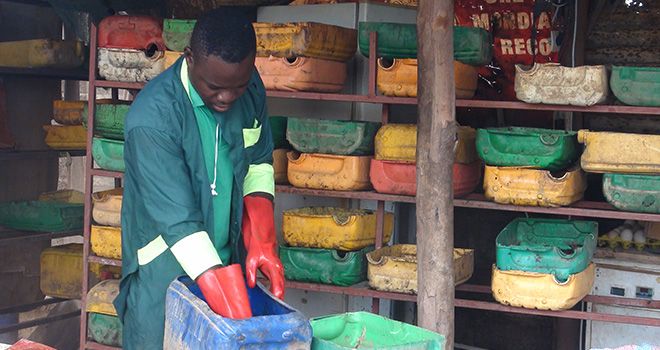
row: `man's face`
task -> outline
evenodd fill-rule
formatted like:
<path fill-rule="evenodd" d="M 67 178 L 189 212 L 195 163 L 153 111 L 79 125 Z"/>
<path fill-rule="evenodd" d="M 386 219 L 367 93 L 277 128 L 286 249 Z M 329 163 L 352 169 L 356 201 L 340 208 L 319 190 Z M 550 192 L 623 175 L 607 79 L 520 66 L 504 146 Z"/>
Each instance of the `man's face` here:
<path fill-rule="evenodd" d="M 194 55 L 187 47 L 185 53 L 189 71 L 189 77 L 192 84 L 197 91 L 207 107 L 218 112 L 225 112 L 230 109 L 232 105 L 246 90 L 254 69 L 255 55 L 251 54 L 242 61 L 238 63 L 231 63 L 225 62 L 222 58 L 211 55 L 206 56 Z"/>

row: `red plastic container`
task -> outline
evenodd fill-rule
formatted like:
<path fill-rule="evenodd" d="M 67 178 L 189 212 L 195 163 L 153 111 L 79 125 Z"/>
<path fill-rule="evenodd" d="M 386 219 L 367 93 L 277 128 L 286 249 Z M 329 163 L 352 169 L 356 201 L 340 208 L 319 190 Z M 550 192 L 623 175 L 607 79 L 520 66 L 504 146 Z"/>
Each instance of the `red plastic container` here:
<path fill-rule="evenodd" d="M 388 161 L 372 159 L 370 167 L 370 180 L 375 190 L 380 193 L 404 195 L 408 195 L 412 196 L 416 195 L 416 167 L 415 163 Z M 481 171 L 482 165 L 479 160 L 470 164 L 465 164 L 455 163 L 453 166 L 453 185 L 455 197 L 463 196 L 472 192 L 480 184 L 481 178 Z"/>
<path fill-rule="evenodd" d="M 148 16 L 137 16 L 115 15 L 104 18 L 100 23 L 98 27 L 98 46 L 102 48 L 115 48 L 145 50 L 152 50 L 165 51 L 165 45 L 162 36 L 162 20 Z"/>

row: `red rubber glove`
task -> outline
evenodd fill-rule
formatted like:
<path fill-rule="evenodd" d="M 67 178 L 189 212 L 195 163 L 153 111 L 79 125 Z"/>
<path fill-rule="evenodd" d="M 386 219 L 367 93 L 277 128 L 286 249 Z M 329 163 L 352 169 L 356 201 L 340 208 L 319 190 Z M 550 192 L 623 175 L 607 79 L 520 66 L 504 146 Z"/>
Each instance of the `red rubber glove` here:
<path fill-rule="evenodd" d="M 239 264 L 234 264 L 226 267 L 216 267 L 208 270 L 198 277 L 196 281 L 206 299 L 207 303 L 214 312 L 223 317 L 234 319 L 246 319 L 252 317 L 252 312 L 249 301 L 246 287 L 241 268 Z"/>
<path fill-rule="evenodd" d="M 272 201 L 268 198 L 257 196 L 249 195 L 244 198 L 244 205 L 242 225 L 243 238 L 245 247 L 247 251 L 246 266 L 246 271 L 248 286 L 253 289 L 256 285 L 257 268 L 268 278 L 271 284 L 270 289 L 271 293 L 280 299 L 284 299 L 284 275 L 283 266 L 277 254 L 277 241 L 274 226 L 274 210 Z"/>

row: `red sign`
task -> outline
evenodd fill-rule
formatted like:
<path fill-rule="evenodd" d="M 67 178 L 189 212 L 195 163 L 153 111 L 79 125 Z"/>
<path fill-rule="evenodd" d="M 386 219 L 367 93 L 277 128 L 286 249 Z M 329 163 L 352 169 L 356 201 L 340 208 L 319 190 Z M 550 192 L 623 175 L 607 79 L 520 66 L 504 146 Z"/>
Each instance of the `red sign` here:
<path fill-rule="evenodd" d="M 542 11 L 535 22 L 533 11 L 535 0 L 455 0 L 455 24 L 461 26 L 481 27 L 487 30 L 493 34 L 493 65 L 480 68 L 479 73 L 488 83 L 482 80 L 478 90 L 478 95 L 486 98 L 515 100 L 514 81 L 516 64 L 531 65 L 534 60 L 539 63 L 558 62 L 559 49 L 551 40 L 553 26 L 552 15 L 551 11 Z M 537 31 L 535 41 L 536 45 L 532 45 L 532 30 L 535 26 Z"/>

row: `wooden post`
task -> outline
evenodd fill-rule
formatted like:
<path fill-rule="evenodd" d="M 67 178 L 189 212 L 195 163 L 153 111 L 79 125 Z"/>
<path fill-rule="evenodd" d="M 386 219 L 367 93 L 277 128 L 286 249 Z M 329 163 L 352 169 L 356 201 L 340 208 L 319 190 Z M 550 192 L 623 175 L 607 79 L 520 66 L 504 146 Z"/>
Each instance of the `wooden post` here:
<path fill-rule="evenodd" d="M 452 178 L 457 126 L 455 120 L 455 95 L 453 61 L 453 32 L 454 0 L 420 0 L 417 18 L 418 50 L 418 108 L 419 112 L 417 138 L 417 250 L 419 266 L 418 271 L 418 318 L 420 326 L 442 334 L 447 338 L 446 349 L 453 349 L 454 339 L 454 324 L 453 225 L 453 191 Z"/>

